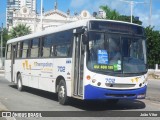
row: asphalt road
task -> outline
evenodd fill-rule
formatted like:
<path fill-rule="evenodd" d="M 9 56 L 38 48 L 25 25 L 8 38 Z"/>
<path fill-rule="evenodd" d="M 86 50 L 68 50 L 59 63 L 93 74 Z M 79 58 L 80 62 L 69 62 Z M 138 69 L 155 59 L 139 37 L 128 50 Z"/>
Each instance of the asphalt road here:
<path fill-rule="evenodd" d="M 147 98 L 146 99 L 158 102 L 160 102 L 160 80 L 156 80 L 152 79 L 153 80 L 149 80 L 148 83 L 147 96 Z"/>
<path fill-rule="evenodd" d="M 96 111 L 102 112 L 118 110 L 119 111 L 160 111 L 160 80 L 150 80 L 148 85 L 147 98 L 144 100 L 123 100 L 119 101 L 117 105 L 112 105 L 108 103 L 103 101 L 87 102 L 81 101 L 76 99 L 72 99 L 69 105 L 63 106 L 58 103 L 56 94 L 51 93 L 35 89 L 29 88 L 25 88 L 24 92 L 19 92 L 16 88 L 16 86 L 11 84 L 2 77 L 0 77 L 0 100 L 2 104 L 6 106 L 8 110 L 13 111 L 93 111 L 98 112 Z M 36 118 L 30 119 L 26 118 L 20 119 L 22 118 L 16 118 L 16 120 L 49 120 L 53 118 L 41 118 L 34 119 Z M 133 119 L 131 118 L 123 118 L 123 120 L 128 120 Z M 76 119 L 80 120 L 82 118 L 67 118 L 70 119 Z M 113 119 L 119 120 L 122 118 L 118 117 Z M 145 120 L 152 119 L 150 118 L 145 118 Z M 95 117 L 91 118 L 94 119 L 98 119 Z M 59 117 L 58 117 L 58 119 L 64 119 Z M 107 119 L 105 118 L 100 118 L 105 120 Z M 139 118 L 132 118 L 138 120 Z M 89 118 L 83 118 L 86 119 L 91 119 Z"/>

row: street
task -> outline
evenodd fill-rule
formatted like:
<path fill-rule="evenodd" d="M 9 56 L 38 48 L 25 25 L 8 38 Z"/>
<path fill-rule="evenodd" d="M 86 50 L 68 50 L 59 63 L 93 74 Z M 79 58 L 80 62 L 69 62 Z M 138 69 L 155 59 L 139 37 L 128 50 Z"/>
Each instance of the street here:
<path fill-rule="evenodd" d="M 117 103 L 119 104 L 111 105 L 106 102 L 102 101 L 88 102 L 82 101 L 75 99 L 71 99 L 71 102 L 67 105 L 63 106 L 59 104 L 57 98 L 56 94 L 51 93 L 31 88 L 25 88 L 24 92 L 19 92 L 16 87 L 17 86 L 13 85 L 6 80 L 5 81 L 4 77 L 0 77 L 0 102 L 10 111 L 109 111 L 113 110 L 128 111 L 160 111 L 160 86 L 160 80 L 150 80 L 148 86 L 147 96 L 145 100 L 122 100 Z M 20 118 L 16 118 L 16 120 L 21 120 Z M 28 120 L 27 118 L 24 119 Z"/>

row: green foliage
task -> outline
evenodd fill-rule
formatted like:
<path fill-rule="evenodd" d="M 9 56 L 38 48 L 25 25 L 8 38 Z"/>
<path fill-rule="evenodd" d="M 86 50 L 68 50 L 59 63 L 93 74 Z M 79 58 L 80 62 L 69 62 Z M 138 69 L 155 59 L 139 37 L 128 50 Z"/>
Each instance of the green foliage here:
<path fill-rule="evenodd" d="M 15 38 L 26 35 L 31 33 L 31 31 L 30 26 L 26 26 L 26 24 L 18 24 L 17 26 L 12 28 L 10 32 L 11 36 L 11 38 Z"/>
<path fill-rule="evenodd" d="M 121 15 L 115 10 L 110 9 L 107 5 L 105 6 L 100 6 L 100 7 L 104 12 L 105 10 L 106 16 L 106 18 L 104 19 L 117 20 L 121 21 L 130 22 L 131 21 L 131 17 L 130 16 L 122 15 Z M 133 16 L 132 19 L 133 23 L 135 23 L 141 25 L 142 23 L 142 22 L 138 20 Z"/>
<path fill-rule="evenodd" d="M 3 30 L 3 47 L 7 46 L 6 45 L 7 40 L 11 39 L 10 38 L 9 33 L 8 35 L 8 31 L 5 27 Z"/>
<path fill-rule="evenodd" d="M 3 45 L 2 43 L 3 51 L 3 58 L 5 54 L 5 49 L 7 40 L 11 39 L 10 38 L 10 36 L 8 34 L 8 30 L 5 28 L 3 28 L 2 36 L 3 38 L 2 37 L 3 42 L 2 40 Z M 0 38 L 0 46 L 1 44 L 1 36 Z M 0 33 L 0 35 L 1 35 L 1 34 Z"/>
<path fill-rule="evenodd" d="M 129 22 L 131 21 L 131 17 L 129 16 L 124 15 L 120 15 L 119 18 L 120 21 L 124 21 Z M 138 20 L 133 16 L 132 19 L 133 23 L 135 23 L 141 25 L 142 25 L 142 22 Z"/>
<path fill-rule="evenodd" d="M 147 54 L 148 64 L 149 68 L 154 68 L 155 64 L 160 64 L 160 35 L 159 31 L 154 31 L 154 29 L 153 31 L 154 27 L 149 26 L 145 28 L 145 31 L 147 39 Z"/>
<path fill-rule="evenodd" d="M 120 14 L 115 10 L 110 9 L 108 6 L 100 6 L 100 7 L 104 12 L 105 10 L 106 15 L 106 19 L 116 20 L 120 20 L 119 19 Z"/>

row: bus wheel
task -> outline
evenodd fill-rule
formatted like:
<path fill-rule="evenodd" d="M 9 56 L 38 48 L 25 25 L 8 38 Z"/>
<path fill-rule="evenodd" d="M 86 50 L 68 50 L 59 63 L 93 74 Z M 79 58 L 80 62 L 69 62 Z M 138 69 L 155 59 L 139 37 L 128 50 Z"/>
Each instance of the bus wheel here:
<path fill-rule="evenodd" d="M 66 84 L 64 80 L 62 80 L 59 82 L 58 91 L 58 100 L 60 104 L 65 105 L 68 101 L 67 92 L 66 88 Z"/>
<path fill-rule="evenodd" d="M 17 89 L 20 91 L 22 91 L 23 88 L 21 75 L 19 74 L 18 73 L 17 85 Z"/>

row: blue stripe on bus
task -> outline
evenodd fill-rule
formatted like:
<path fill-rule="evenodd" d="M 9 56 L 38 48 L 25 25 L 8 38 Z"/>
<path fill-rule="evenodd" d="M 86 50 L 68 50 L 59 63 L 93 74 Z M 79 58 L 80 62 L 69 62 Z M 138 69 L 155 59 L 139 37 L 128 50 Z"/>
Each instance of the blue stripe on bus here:
<path fill-rule="evenodd" d="M 138 98 L 137 97 L 137 95 L 141 95 L 146 94 L 147 86 L 142 87 L 142 88 L 127 90 L 114 90 L 96 87 L 91 85 L 87 85 L 86 87 L 85 85 L 84 99 L 88 100 L 91 99 L 89 100 L 93 99 L 143 99 L 146 97 Z"/>

